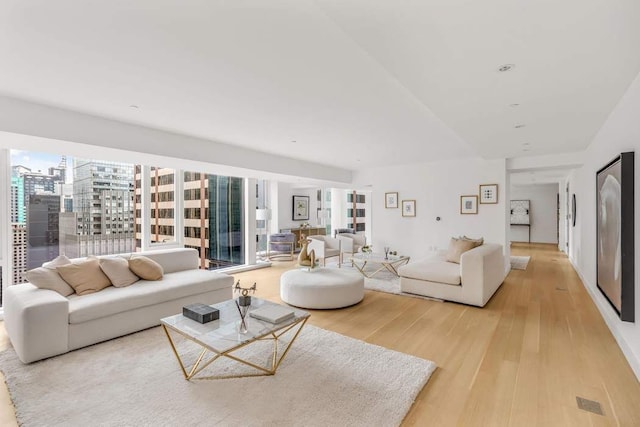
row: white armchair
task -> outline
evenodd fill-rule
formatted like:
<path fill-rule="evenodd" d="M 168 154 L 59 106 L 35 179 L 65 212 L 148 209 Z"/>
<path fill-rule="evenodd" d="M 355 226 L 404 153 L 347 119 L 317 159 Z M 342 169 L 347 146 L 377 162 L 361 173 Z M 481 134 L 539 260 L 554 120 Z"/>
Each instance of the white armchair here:
<path fill-rule="evenodd" d="M 340 266 L 342 262 L 341 240 L 324 235 L 316 235 L 314 236 L 309 236 L 308 253 L 310 253 L 314 249 L 316 258 L 322 260 L 322 265 L 326 266 L 326 259 L 332 257 L 339 257 L 338 265 Z"/>
<path fill-rule="evenodd" d="M 360 251 L 362 247 L 366 245 L 366 236 L 363 234 L 340 233 L 335 236 L 341 242 L 341 250 L 342 254 L 348 254 L 351 256 L 356 253 Z M 342 259 L 344 262 L 344 255 L 342 255 Z"/>

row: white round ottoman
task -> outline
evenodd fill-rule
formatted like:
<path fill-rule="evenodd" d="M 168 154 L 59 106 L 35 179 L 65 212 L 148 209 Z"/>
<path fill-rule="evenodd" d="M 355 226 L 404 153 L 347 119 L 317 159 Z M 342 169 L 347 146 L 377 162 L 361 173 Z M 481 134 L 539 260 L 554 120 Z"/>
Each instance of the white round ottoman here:
<path fill-rule="evenodd" d="M 315 309 L 331 309 L 345 307 L 356 304 L 364 298 L 364 279 L 362 275 L 356 272 L 330 268 L 319 267 L 311 271 L 304 269 L 297 269 L 288 271 L 282 274 L 280 281 L 280 297 L 284 302 L 297 307 Z"/>

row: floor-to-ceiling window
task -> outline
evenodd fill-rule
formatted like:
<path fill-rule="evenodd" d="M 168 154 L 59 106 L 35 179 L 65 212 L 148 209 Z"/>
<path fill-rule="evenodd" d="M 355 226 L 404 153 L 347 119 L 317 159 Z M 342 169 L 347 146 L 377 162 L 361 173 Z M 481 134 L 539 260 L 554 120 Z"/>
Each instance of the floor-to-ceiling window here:
<path fill-rule="evenodd" d="M 125 253 L 166 244 L 183 245 L 196 248 L 201 252 L 201 268 L 213 269 L 245 264 L 244 179 L 196 172 L 184 172 L 170 168 L 82 158 L 31 151 L 11 150 L 10 155 L 11 180 L 7 193 L 10 205 L 6 212 L 11 223 L 9 259 L 3 262 L 10 265 L 9 285 L 26 282 L 26 271 L 37 267 L 61 254 L 71 257 Z"/>

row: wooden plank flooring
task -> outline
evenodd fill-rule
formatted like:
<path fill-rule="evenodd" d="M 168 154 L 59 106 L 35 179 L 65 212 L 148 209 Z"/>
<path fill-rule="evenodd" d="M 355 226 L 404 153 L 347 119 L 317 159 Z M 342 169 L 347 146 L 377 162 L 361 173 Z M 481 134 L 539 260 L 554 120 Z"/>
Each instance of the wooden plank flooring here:
<path fill-rule="evenodd" d="M 514 270 L 484 309 L 369 291 L 361 304 L 341 310 L 312 311 L 311 324 L 378 345 L 435 361 L 438 369 L 420 394 L 403 424 L 410 426 L 640 426 L 640 386 L 594 304 L 565 256 L 552 245 L 518 244 L 512 247 L 513 255 L 528 255 L 532 258 L 526 271 Z M 258 282 L 258 296 L 279 302 L 279 277 L 294 264 L 290 262 L 276 262 L 273 267 L 234 275 L 245 286 Z M 0 425 L 15 425 L 15 419 L 6 389 L 3 385 L 0 389 Z M 597 415 L 577 408 L 576 395 L 601 403 L 604 415 Z M 0 322 L 0 350 L 9 344 Z"/>

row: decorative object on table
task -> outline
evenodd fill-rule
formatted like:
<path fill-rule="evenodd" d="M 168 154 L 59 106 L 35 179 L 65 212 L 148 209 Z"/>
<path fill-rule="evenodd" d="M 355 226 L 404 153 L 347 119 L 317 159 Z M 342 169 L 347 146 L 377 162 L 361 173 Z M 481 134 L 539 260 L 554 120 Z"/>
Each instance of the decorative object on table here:
<path fill-rule="evenodd" d="M 402 203 L 402 216 L 405 217 L 415 217 L 416 215 L 416 201 L 414 200 L 403 200 Z"/>
<path fill-rule="evenodd" d="M 385 208 L 398 208 L 398 192 L 387 192 L 389 193 L 385 193 Z"/>
<path fill-rule="evenodd" d="M 298 243 L 301 247 L 301 249 L 298 258 L 298 265 L 304 267 L 308 267 L 311 269 L 315 268 L 315 251 L 311 250 L 308 254 L 308 245 L 310 241 L 304 234 L 301 234 L 301 237 Z"/>
<path fill-rule="evenodd" d="M 388 260 L 388 256 L 390 251 L 390 247 L 386 246 L 384 247 L 385 259 L 386 260 Z"/>
<path fill-rule="evenodd" d="M 576 197 L 575 192 L 572 196 L 572 211 L 571 215 L 572 219 L 572 226 L 575 227 L 576 223 L 576 214 L 577 208 L 576 201 Z"/>
<path fill-rule="evenodd" d="M 634 152 L 626 152 L 618 156 L 598 171 L 596 175 L 597 237 L 597 286 L 623 321 L 635 322 L 634 291 L 634 283 L 635 269 L 634 260 L 635 256 L 634 240 L 635 236 L 634 225 Z"/>
<path fill-rule="evenodd" d="M 240 281 L 237 281 L 233 290 L 242 294 L 235 300 L 235 303 L 239 312 L 241 320 L 240 323 L 240 333 L 247 333 L 248 329 L 246 323 L 246 316 L 249 309 L 251 305 L 251 295 L 250 297 L 249 292 L 255 293 L 257 286 L 256 282 L 249 288 L 242 288 L 240 285 Z"/>
<path fill-rule="evenodd" d="M 498 184 L 483 184 L 479 186 L 480 197 L 479 202 L 481 204 L 498 204 Z"/>
<path fill-rule="evenodd" d="M 207 305 L 200 303 L 196 303 L 183 307 L 183 316 L 203 324 L 219 319 L 219 310 Z"/>
<path fill-rule="evenodd" d="M 292 220 L 296 221 L 301 220 L 309 220 L 309 196 L 298 196 L 294 195 L 292 198 Z"/>
<path fill-rule="evenodd" d="M 372 246 L 368 245 L 363 245 L 361 249 L 362 253 L 372 253 Z"/>
<path fill-rule="evenodd" d="M 283 306 L 275 305 L 265 305 L 251 312 L 250 316 L 255 318 L 261 320 L 276 324 L 295 317 L 295 314 L 293 310 Z"/>
<path fill-rule="evenodd" d="M 460 214 L 478 214 L 478 195 L 464 195 L 460 197 Z"/>

